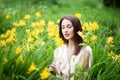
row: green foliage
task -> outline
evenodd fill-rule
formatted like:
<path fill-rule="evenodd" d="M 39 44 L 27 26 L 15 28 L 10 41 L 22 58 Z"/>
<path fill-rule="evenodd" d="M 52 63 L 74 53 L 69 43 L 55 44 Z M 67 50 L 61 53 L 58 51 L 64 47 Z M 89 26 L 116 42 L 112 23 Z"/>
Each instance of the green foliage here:
<path fill-rule="evenodd" d="M 104 5 L 108 7 L 109 6 L 120 7 L 120 0 L 103 0 Z"/>
<path fill-rule="evenodd" d="M 84 67 L 83 65 L 80 69 L 79 65 L 76 65 L 75 73 L 74 78 L 75 80 L 80 79 L 81 80 L 86 78 L 87 74 L 87 72 L 84 72 Z"/>

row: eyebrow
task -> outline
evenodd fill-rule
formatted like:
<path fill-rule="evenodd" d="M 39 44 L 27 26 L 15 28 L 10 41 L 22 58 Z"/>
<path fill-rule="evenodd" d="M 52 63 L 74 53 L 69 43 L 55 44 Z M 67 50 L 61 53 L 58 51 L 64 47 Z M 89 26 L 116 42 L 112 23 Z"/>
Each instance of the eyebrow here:
<path fill-rule="evenodd" d="M 68 24 L 66 25 L 71 25 L 72 27 L 72 24 Z M 63 26 L 65 25 L 60 25 Z"/>

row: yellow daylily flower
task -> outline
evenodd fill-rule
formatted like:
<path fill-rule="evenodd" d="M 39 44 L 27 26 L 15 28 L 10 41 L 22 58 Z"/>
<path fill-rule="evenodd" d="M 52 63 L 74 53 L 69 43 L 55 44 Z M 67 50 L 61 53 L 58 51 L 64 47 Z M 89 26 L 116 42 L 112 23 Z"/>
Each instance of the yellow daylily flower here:
<path fill-rule="evenodd" d="M 107 38 L 107 44 L 113 43 L 113 37 L 111 36 Z"/>
<path fill-rule="evenodd" d="M 25 20 L 29 19 L 30 17 L 29 13 L 28 15 L 27 13 L 24 17 Z"/>
<path fill-rule="evenodd" d="M 18 54 L 21 52 L 21 48 L 18 46 L 15 51 L 17 55 Z"/>
<path fill-rule="evenodd" d="M 30 72 L 37 70 L 37 68 L 35 64 L 34 63 L 33 61 L 32 63 L 28 69 L 28 73 L 32 73 Z"/>
<path fill-rule="evenodd" d="M 93 42 L 95 40 L 99 37 L 97 35 L 93 35 L 91 39 L 92 39 Z"/>
<path fill-rule="evenodd" d="M 42 17 L 40 12 L 39 11 L 34 14 L 38 17 Z"/>
<path fill-rule="evenodd" d="M 80 32 L 77 32 L 79 36 L 83 38 L 84 40 L 84 36 L 83 33 L 79 31 Z"/>
<path fill-rule="evenodd" d="M 81 14 L 80 13 L 76 13 L 75 15 L 77 18 L 81 18 Z"/>
<path fill-rule="evenodd" d="M 45 79 L 49 77 L 50 75 L 50 73 L 48 69 L 49 68 L 45 68 L 41 74 L 40 72 L 41 79 Z"/>
<path fill-rule="evenodd" d="M 9 19 L 11 17 L 8 13 L 6 16 L 6 19 Z"/>
<path fill-rule="evenodd" d="M 21 53 L 18 58 L 17 57 L 16 62 L 23 62 L 23 55 Z"/>
<path fill-rule="evenodd" d="M 26 21 L 24 20 L 20 20 L 19 22 L 19 26 L 26 26 Z"/>
<path fill-rule="evenodd" d="M 99 29 L 99 24 L 98 26 L 97 22 L 92 22 L 94 23 L 91 23 L 92 30 L 94 31 L 98 29 Z"/>

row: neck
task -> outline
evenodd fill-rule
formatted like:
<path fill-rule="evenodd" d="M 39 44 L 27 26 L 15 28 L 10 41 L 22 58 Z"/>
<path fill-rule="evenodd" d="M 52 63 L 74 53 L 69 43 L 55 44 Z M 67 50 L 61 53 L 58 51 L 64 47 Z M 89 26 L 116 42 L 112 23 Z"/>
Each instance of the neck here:
<path fill-rule="evenodd" d="M 68 48 L 69 48 L 73 49 L 74 47 L 74 40 L 69 40 L 68 43 Z"/>

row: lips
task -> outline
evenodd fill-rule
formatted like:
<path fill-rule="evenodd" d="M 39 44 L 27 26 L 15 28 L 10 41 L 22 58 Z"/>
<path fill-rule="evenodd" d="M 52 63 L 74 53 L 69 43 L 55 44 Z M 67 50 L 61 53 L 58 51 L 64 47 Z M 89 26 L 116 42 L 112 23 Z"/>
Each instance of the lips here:
<path fill-rule="evenodd" d="M 69 37 L 69 34 L 64 34 L 65 37 Z"/>

